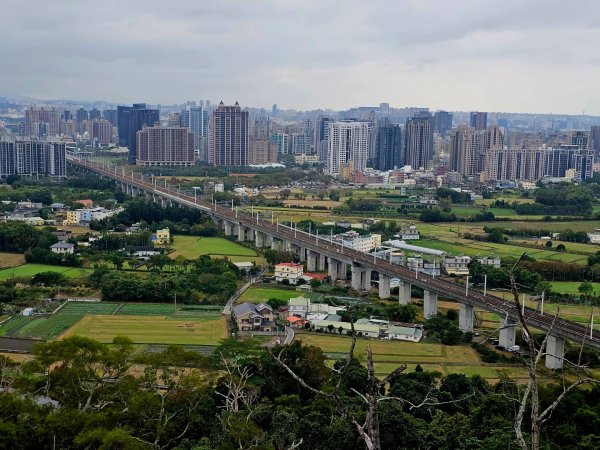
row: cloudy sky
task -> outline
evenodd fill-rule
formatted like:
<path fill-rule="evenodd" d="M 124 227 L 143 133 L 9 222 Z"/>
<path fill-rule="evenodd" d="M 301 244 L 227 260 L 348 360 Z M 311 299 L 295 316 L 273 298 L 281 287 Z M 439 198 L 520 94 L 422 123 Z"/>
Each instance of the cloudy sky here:
<path fill-rule="evenodd" d="M 192 99 L 239 101 L 241 105 L 303 109 L 323 108 L 342 109 L 357 105 L 371 105 L 386 101 L 395 106 L 428 106 L 433 109 L 600 114 L 600 2 L 596 0 L 273 0 L 70 0 L 1 0 L 2 29 L 0 43 L 0 94 L 39 97 L 173 104 Z"/>

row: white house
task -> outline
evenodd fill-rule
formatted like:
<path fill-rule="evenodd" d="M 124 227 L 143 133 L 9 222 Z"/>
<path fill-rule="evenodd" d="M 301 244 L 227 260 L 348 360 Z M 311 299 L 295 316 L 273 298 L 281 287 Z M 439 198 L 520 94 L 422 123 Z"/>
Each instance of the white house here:
<path fill-rule="evenodd" d="M 74 252 L 74 248 L 75 248 L 74 244 L 62 242 L 58 242 L 50 246 L 50 250 L 54 253 L 60 254 L 64 254 L 68 253 L 73 254 Z"/>
<path fill-rule="evenodd" d="M 384 332 L 384 338 L 392 340 L 399 340 L 415 342 L 419 342 L 422 338 L 423 332 L 421 328 L 414 326 L 410 326 L 390 325 Z"/>
<path fill-rule="evenodd" d="M 468 265 L 472 259 L 468 256 L 457 256 L 453 257 L 449 256 L 446 256 L 443 261 L 444 267 L 445 272 L 450 275 L 455 275 L 460 276 L 469 274 L 469 270 Z"/>
<path fill-rule="evenodd" d="M 499 257 L 493 256 L 484 256 L 486 257 L 481 257 L 477 258 L 477 261 L 483 265 L 491 266 L 495 268 L 500 268 L 501 266 L 501 260 Z"/>
<path fill-rule="evenodd" d="M 275 278 L 278 283 L 286 279 L 288 280 L 290 284 L 297 284 L 298 280 L 303 276 L 303 267 L 301 264 L 293 263 L 282 263 L 275 265 Z"/>
<path fill-rule="evenodd" d="M 394 236 L 404 240 L 416 240 L 420 239 L 420 237 L 418 229 L 414 225 L 410 225 L 408 226 L 402 227 L 397 236 Z"/>

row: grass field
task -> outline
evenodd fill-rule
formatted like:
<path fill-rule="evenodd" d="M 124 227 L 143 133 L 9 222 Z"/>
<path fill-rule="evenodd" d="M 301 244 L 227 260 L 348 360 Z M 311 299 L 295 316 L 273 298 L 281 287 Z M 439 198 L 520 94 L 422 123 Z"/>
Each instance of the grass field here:
<path fill-rule="evenodd" d="M 356 344 L 355 354 L 364 364 L 366 357 L 366 346 L 370 345 L 373 351 L 376 375 L 380 376 L 387 375 L 401 364 L 407 364 L 407 371 L 413 371 L 418 363 L 426 371 L 436 371 L 446 375 L 452 373 L 461 373 L 467 375 L 479 375 L 487 379 L 493 380 L 498 379 L 503 372 L 515 378 L 526 378 L 526 372 L 523 367 L 515 366 L 498 366 L 481 363 L 478 354 L 469 346 L 445 346 L 441 344 L 367 340 L 360 339 Z M 350 342 L 349 338 L 330 336 L 323 334 L 297 334 L 296 338 L 309 345 L 313 345 L 320 348 L 331 357 L 338 357 L 348 352 Z"/>
<path fill-rule="evenodd" d="M 0 252 L 0 268 L 5 268 L 17 266 L 25 264 L 25 259 L 23 254 L 19 254 L 11 253 Z"/>
<path fill-rule="evenodd" d="M 264 259 L 257 255 L 256 251 L 223 238 L 215 237 L 204 237 L 200 238 L 193 236 L 179 236 L 174 236 L 173 244 L 174 252 L 169 255 L 172 259 L 178 256 L 182 256 L 188 259 L 195 259 L 202 255 L 209 255 L 212 257 L 221 257 L 226 256 L 233 262 L 243 262 L 250 261 L 260 265 L 264 263 Z"/>
<path fill-rule="evenodd" d="M 559 293 L 564 293 L 580 295 L 578 288 L 581 284 L 581 282 L 552 282 L 551 287 L 552 291 Z M 600 295 L 600 283 L 591 283 L 594 287 L 594 291 L 596 295 Z"/>
<path fill-rule="evenodd" d="M 101 342 L 108 343 L 117 335 L 127 335 L 134 343 L 143 344 L 153 343 L 164 344 L 216 345 L 222 339 L 227 337 L 226 319 L 219 317 L 204 321 L 188 320 L 177 320 L 163 317 L 149 316 L 143 318 L 139 316 L 103 315 L 87 315 L 61 336 L 63 337 L 79 335 L 95 339 Z"/>
<path fill-rule="evenodd" d="M 59 272 L 70 278 L 74 278 L 87 275 L 91 273 L 92 269 L 86 269 L 61 266 L 44 265 L 40 264 L 24 264 L 19 266 L 6 269 L 0 270 L 0 280 L 3 280 L 11 278 L 24 277 L 31 277 L 39 273 L 49 271 Z"/>
<path fill-rule="evenodd" d="M 284 300 L 289 300 L 290 298 L 302 296 L 303 293 L 294 290 L 273 288 L 251 287 L 246 290 L 238 300 L 238 303 L 245 302 L 247 301 L 256 303 L 265 302 L 272 298 Z"/>

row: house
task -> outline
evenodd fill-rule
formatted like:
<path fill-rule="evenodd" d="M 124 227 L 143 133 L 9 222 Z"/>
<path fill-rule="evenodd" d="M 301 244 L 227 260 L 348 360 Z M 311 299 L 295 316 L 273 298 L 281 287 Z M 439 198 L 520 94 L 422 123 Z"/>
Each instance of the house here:
<path fill-rule="evenodd" d="M 296 287 L 296 291 L 298 291 L 304 293 L 311 293 L 313 290 L 312 286 L 309 284 L 303 284 Z M 306 277 L 305 275 L 304 277 Z"/>
<path fill-rule="evenodd" d="M 79 209 L 72 211 L 67 211 L 66 215 L 66 219 L 63 221 L 63 225 L 70 226 L 78 226 L 82 224 L 89 224 L 92 219 L 92 209 Z"/>
<path fill-rule="evenodd" d="M 307 322 L 306 320 L 300 317 L 294 316 L 288 316 L 287 321 L 292 327 L 299 328 L 304 328 L 304 327 Z"/>
<path fill-rule="evenodd" d="M 34 312 L 34 308 L 28 307 L 29 308 L 24 308 L 21 313 L 22 316 L 32 316 Z"/>
<path fill-rule="evenodd" d="M 262 303 L 257 305 L 249 302 L 245 302 L 233 308 L 233 313 L 237 326 L 240 331 L 264 331 L 268 332 L 275 331 L 276 327 L 274 321 L 274 316 L 272 308 L 268 304 Z"/>
<path fill-rule="evenodd" d="M 416 256 L 412 257 L 408 257 L 406 264 L 411 271 L 423 273 L 434 276 L 439 276 L 441 273 L 441 265 L 439 261 L 435 260 L 429 261 L 425 260 L 420 256 Z"/>
<path fill-rule="evenodd" d="M 399 340 L 415 342 L 419 342 L 422 338 L 423 332 L 422 328 L 412 325 L 405 324 L 407 325 L 391 325 L 383 332 L 385 339 L 395 340 Z"/>
<path fill-rule="evenodd" d="M 161 245 L 166 245 L 170 243 L 170 232 L 169 228 L 164 228 L 166 229 L 159 229 L 153 234 L 151 239 L 154 244 Z"/>
<path fill-rule="evenodd" d="M 597 227 L 593 233 L 588 233 L 588 236 L 591 244 L 600 244 L 600 229 L 598 228 Z"/>
<path fill-rule="evenodd" d="M 354 230 L 352 230 L 331 237 L 334 242 L 341 243 L 344 247 L 351 248 L 358 251 L 365 252 L 369 252 L 374 249 L 381 247 L 381 235 L 377 234 L 373 234 L 368 236 L 362 236 Z"/>
<path fill-rule="evenodd" d="M 472 259 L 468 256 L 457 256 L 455 257 L 447 256 L 443 258 L 444 271 L 449 275 L 453 275 L 460 276 L 469 274 L 469 270 L 468 265 Z"/>
<path fill-rule="evenodd" d="M 54 253 L 61 254 L 67 254 L 65 253 L 73 254 L 74 252 L 74 248 L 75 248 L 74 244 L 62 242 L 58 242 L 50 246 L 50 250 Z"/>
<path fill-rule="evenodd" d="M 288 302 L 288 307 L 289 315 L 292 316 L 306 317 L 307 313 L 309 312 L 311 303 L 310 298 L 301 297 L 291 298 Z"/>
<path fill-rule="evenodd" d="M 282 263 L 275 265 L 275 278 L 277 282 L 281 282 L 284 280 L 288 280 L 289 284 L 297 284 L 298 280 L 303 276 L 303 267 L 301 264 L 291 263 Z"/>
<path fill-rule="evenodd" d="M 399 233 L 396 237 L 397 237 L 403 240 L 416 240 L 420 239 L 420 237 L 418 229 L 413 225 L 408 225 L 410 226 L 405 226 L 400 229 Z"/>
<path fill-rule="evenodd" d="M 149 259 L 149 257 L 160 254 L 160 251 L 154 249 L 153 247 L 149 246 L 135 246 L 137 247 L 133 247 L 133 251 L 132 256 L 137 258 L 140 259 L 145 260 Z"/>
<path fill-rule="evenodd" d="M 477 260 L 480 264 L 490 266 L 494 268 L 500 268 L 501 266 L 501 260 L 499 257 L 493 256 L 484 256 L 486 257 L 481 257 L 477 258 Z"/>

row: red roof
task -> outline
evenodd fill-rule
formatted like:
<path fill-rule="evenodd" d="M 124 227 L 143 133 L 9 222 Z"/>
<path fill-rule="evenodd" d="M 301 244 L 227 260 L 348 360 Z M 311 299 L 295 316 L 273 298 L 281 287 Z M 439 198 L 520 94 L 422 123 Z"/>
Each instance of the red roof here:
<path fill-rule="evenodd" d="M 326 274 L 318 273 L 305 273 L 306 276 L 317 279 L 321 281 L 323 281 L 327 275 Z"/>
<path fill-rule="evenodd" d="M 287 267 L 291 267 L 295 268 L 304 267 L 300 264 L 294 263 L 280 263 L 276 265 L 276 267 L 281 266 Z"/>
<path fill-rule="evenodd" d="M 293 323 L 301 322 L 305 322 L 305 319 L 295 316 L 289 316 L 287 319 L 288 322 Z"/>

